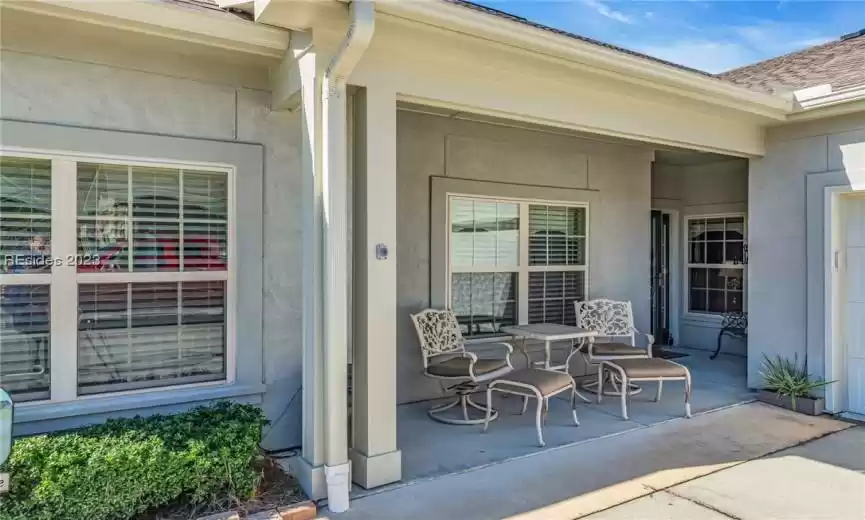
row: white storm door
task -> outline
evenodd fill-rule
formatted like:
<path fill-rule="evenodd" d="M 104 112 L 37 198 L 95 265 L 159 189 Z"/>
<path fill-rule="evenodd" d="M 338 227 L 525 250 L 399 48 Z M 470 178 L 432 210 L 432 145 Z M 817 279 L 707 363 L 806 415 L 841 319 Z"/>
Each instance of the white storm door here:
<path fill-rule="evenodd" d="M 849 198 L 846 222 L 846 267 L 847 265 L 845 300 L 845 335 L 847 375 L 848 411 L 865 415 L 865 197 Z"/>

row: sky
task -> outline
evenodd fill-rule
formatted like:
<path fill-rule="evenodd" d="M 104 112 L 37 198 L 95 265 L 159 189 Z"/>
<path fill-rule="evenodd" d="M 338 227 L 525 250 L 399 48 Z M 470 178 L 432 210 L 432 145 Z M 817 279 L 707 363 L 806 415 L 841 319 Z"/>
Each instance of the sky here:
<path fill-rule="evenodd" d="M 700 1 L 692 0 L 473 0 L 478 3 L 573 33 L 603 41 L 711 73 L 717 73 L 836 39 L 843 35 L 865 28 L 865 0 L 828 1 L 770 0 L 733 1 L 729 0 Z"/>

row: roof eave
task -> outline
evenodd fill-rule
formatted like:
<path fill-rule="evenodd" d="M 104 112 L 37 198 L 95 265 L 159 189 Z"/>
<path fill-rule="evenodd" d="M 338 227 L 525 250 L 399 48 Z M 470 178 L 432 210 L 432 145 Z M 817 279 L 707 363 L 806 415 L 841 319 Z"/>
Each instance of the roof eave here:
<path fill-rule="evenodd" d="M 797 101 L 794 111 L 787 117 L 787 121 L 805 121 L 865 111 L 865 84 L 821 95 Z"/>
<path fill-rule="evenodd" d="M 500 43 L 561 58 L 591 67 L 599 72 L 615 76 L 624 81 L 651 87 L 776 120 L 784 120 L 793 108 L 792 98 L 753 91 L 718 79 L 606 48 L 480 12 L 476 12 L 458 5 L 441 1 L 419 2 L 404 2 L 397 0 L 377 1 L 377 9 L 382 12 L 479 37 Z"/>
<path fill-rule="evenodd" d="M 163 2 L 72 2 L 61 0 L 44 0 L 37 2 L 12 2 L 3 4 L 3 8 L 70 19 L 207 45 L 225 49 L 274 58 L 282 58 L 290 40 L 290 31 L 244 20 L 215 10 L 213 13 L 188 9 Z"/>

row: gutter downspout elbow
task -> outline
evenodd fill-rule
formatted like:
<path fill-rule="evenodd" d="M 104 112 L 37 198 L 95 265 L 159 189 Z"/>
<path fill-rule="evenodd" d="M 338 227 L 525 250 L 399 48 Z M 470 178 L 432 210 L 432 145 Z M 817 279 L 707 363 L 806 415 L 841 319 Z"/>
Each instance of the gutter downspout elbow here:
<path fill-rule="evenodd" d="M 353 0 L 350 5 L 351 21 L 346 35 L 325 71 L 322 84 L 322 184 L 324 239 L 324 285 L 323 308 L 324 332 L 324 399 L 325 473 L 327 488 L 328 507 L 333 514 L 345 511 L 349 508 L 350 468 L 348 456 L 348 371 L 348 300 L 347 288 L 349 267 L 347 225 L 348 200 L 347 165 L 347 118 L 346 97 L 347 79 L 368 47 L 374 32 L 375 7 L 372 0 Z"/>

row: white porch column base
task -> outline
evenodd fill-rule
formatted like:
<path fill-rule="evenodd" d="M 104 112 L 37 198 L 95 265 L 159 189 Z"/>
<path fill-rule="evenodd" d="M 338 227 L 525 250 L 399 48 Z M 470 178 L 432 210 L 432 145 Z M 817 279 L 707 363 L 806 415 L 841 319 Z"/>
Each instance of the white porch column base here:
<path fill-rule="evenodd" d="M 353 449 L 350 454 L 353 468 L 353 481 L 366 489 L 374 488 L 399 481 L 402 477 L 401 465 L 402 455 L 400 450 L 373 456 L 369 456 Z"/>
<path fill-rule="evenodd" d="M 296 478 L 304 491 L 311 500 L 318 500 L 327 497 L 327 489 L 324 465 L 314 466 L 301 456 L 297 456 L 289 459 L 288 464 L 289 473 Z"/>

